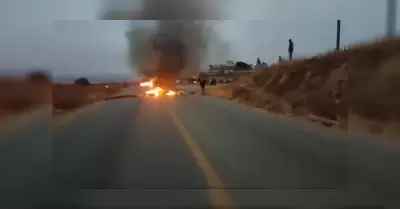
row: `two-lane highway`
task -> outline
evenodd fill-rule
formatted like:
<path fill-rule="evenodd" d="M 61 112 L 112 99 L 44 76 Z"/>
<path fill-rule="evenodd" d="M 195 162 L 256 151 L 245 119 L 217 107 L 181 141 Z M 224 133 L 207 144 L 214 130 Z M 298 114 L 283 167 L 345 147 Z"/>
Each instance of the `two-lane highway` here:
<path fill-rule="evenodd" d="M 53 130 L 51 137 L 45 137 L 48 130 L 32 127 L 27 131 L 37 136 L 14 135 L 1 148 L 1 167 L 7 166 L 9 175 L 0 175 L 1 185 L 7 185 L 7 189 L 2 189 L 2 203 L 26 205 L 45 206 L 56 208 L 97 208 L 171 206 L 187 208 L 217 208 L 223 206 L 230 208 L 272 207 L 281 208 L 337 208 L 344 206 L 382 206 L 386 203 L 396 207 L 396 198 L 391 198 L 368 186 L 359 175 L 349 170 L 348 147 L 347 140 L 303 129 L 295 124 L 266 114 L 239 104 L 208 97 L 190 95 L 174 98 L 129 98 L 106 101 L 100 106 Z M 6 193 L 13 187 L 12 193 Z"/>

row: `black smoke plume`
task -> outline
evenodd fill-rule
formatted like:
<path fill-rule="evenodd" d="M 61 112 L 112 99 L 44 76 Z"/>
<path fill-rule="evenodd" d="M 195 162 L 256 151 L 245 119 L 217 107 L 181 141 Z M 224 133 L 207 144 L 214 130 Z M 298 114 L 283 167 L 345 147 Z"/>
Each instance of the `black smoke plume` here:
<path fill-rule="evenodd" d="M 102 19 L 115 20 L 154 20 L 154 27 L 139 27 L 133 23 L 131 29 L 126 34 L 129 44 L 129 59 L 132 66 L 140 75 L 148 77 L 156 76 L 161 77 L 171 77 L 195 75 L 200 70 L 202 66 L 209 66 L 206 62 L 210 38 L 214 39 L 213 44 L 218 38 L 212 31 L 214 20 L 221 18 L 218 12 L 218 6 L 215 1 L 193 0 L 148 0 L 132 2 L 133 1 L 123 1 L 107 0 L 105 5 Z M 214 34 L 211 38 L 210 34 Z"/>

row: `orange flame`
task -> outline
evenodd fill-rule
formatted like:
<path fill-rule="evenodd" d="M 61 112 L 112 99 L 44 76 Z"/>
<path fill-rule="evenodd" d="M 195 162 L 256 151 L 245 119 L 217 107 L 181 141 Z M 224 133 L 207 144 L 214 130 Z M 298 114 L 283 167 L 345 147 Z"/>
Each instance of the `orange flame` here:
<path fill-rule="evenodd" d="M 167 92 L 166 95 L 168 96 L 172 96 L 176 95 L 176 92 L 171 90 Z"/>
<path fill-rule="evenodd" d="M 147 91 L 146 90 L 146 95 L 153 95 L 157 97 L 160 96 L 161 92 L 162 94 L 163 89 L 159 87 L 158 87 L 151 89 Z"/>

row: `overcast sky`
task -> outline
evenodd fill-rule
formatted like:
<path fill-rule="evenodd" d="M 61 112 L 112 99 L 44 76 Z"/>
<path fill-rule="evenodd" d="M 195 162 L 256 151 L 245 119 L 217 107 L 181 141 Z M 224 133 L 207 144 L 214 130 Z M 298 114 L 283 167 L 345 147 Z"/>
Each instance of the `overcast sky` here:
<path fill-rule="evenodd" d="M 0 69 L 21 69 L 35 67 L 51 68 L 56 75 L 69 74 L 106 74 L 116 73 L 123 74 L 131 72 L 126 59 L 127 44 L 124 35 L 129 22 L 125 21 L 96 21 L 101 3 L 97 0 L 0 0 Z M 214 54 L 210 60 L 211 64 L 223 63 L 228 58 L 234 60 L 241 60 L 254 63 L 259 56 L 262 61 L 269 63 L 275 62 L 279 55 L 287 57 L 287 38 L 293 38 L 295 45 L 295 56 L 310 56 L 334 48 L 336 32 L 336 19 L 343 20 L 342 39 L 343 44 L 354 43 L 383 35 L 385 28 L 385 0 L 229 0 L 230 4 L 224 7 L 224 12 L 228 15 L 227 19 L 235 19 L 220 22 L 216 28 L 221 37 L 230 44 L 229 51 L 222 55 Z M 400 15 L 398 15 L 398 29 L 400 29 Z"/>

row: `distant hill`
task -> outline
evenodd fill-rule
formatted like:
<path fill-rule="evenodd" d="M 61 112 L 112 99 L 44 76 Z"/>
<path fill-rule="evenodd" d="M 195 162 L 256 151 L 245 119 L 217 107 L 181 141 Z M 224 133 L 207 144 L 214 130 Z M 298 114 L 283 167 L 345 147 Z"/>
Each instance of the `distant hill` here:
<path fill-rule="evenodd" d="M 57 76 L 53 76 L 53 83 L 73 83 L 75 79 L 76 79 L 80 77 L 84 77 L 88 78 L 91 83 L 109 83 L 120 82 L 130 80 L 136 80 L 137 78 L 130 75 L 120 75 L 116 74 L 118 75 L 86 75 L 74 76 L 70 75 L 66 76 L 67 75 L 60 76 L 62 75 Z"/>
<path fill-rule="evenodd" d="M 53 83 L 66 83 L 64 84 L 72 83 L 75 81 L 74 80 L 80 77 L 84 77 L 88 78 L 91 83 L 106 83 L 119 82 L 129 80 L 138 80 L 136 79 L 138 78 L 133 75 L 129 74 L 104 74 L 98 73 L 100 74 L 80 74 L 74 75 L 70 74 L 66 75 L 54 74 L 50 75 L 52 76 Z M 31 70 L 24 70 L 16 69 L 18 70 L 8 69 L 0 69 L 0 77 L 25 77 Z"/>

